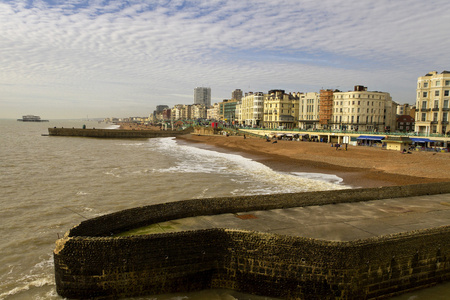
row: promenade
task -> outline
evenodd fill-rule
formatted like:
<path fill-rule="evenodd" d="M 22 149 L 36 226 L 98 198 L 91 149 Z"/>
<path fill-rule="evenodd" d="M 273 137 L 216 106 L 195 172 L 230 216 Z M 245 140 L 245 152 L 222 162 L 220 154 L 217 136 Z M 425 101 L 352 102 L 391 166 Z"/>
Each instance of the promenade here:
<path fill-rule="evenodd" d="M 223 228 L 264 232 L 283 235 L 302 237 L 331 241 L 350 241 L 437 227 L 450 225 L 450 194 L 438 194 L 401 198 L 377 200 L 353 203 L 330 204 L 326 205 L 244 212 L 234 214 L 230 213 L 208 216 L 200 216 L 178 219 L 154 224 L 127 232 L 120 235 L 163 233 L 218 228 Z"/>

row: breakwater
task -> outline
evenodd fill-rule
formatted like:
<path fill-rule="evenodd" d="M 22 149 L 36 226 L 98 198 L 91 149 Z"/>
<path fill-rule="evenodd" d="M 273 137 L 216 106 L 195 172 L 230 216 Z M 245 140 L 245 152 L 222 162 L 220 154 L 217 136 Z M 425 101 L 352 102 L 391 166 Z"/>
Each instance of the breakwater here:
<path fill-rule="evenodd" d="M 187 134 L 193 131 L 191 127 L 184 130 L 177 131 L 175 130 L 133 130 L 109 129 L 91 129 L 69 128 L 58 128 L 48 128 L 49 136 L 64 136 L 83 137 L 106 138 L 147 138 L 168 137 L 172 137 L 180 135 Z"/>
<path fill-rule="evenodd" d="M 69 298 L 121 297 L 197 290 L 211 288 L 225 288 L 239 291 L 289 299 L 375 299 L 438 283 L 450 279 L 450 226 L 429 229 L 356 241 L 338 242 L 223 228 L 162 234 L 122 237 L 115 237 L 114 233 L 169 220 L 193 216 L 316 205 L 322 205 L 444 193 L 450 193 L 450 185 L 446 183 L 431 184 L 305 193 L 187 200 L 130 209 L 84 221 L 67 232 L 64 238 L 57 241 L 54 255 L 57 290 L 60 295 Z"/>

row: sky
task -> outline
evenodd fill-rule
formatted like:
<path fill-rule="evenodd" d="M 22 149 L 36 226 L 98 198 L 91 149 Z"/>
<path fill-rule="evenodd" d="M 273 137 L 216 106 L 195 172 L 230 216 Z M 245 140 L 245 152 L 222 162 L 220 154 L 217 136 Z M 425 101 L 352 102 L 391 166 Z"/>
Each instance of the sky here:
<path fill-rule="evenodd" d="M 318 92 L 323 89 L 353 90 L 353 85 L 364 85 L 371 91 L 389 92 L 395 102 L 415 104 L 417 78 L 431 71 L 450 70 L 450 1 L 446 0 L 373 0 L 196 0 L 192 1 L 174 0 L 135 1 L 81 0 L 0 0 L 0 118 L 18 118 L 27 114 L 39 115 L 44 119 L 91 118 L 147 116 L 159 105 L 193 104 L 194 87 L 211 87 L 212 103 L 231 98 L 232 90 L 240 89 L 244 92 L 266 92 L 273 89 L 283 89 L 287 92 Z"/>

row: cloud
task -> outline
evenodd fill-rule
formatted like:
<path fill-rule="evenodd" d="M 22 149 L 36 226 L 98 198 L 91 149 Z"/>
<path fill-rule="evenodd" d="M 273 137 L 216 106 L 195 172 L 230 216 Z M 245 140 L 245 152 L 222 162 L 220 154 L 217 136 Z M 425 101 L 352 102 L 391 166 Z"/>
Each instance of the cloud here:
<path fill-rule="evenodd" d="M 141 107 L 140 111 L 147 109 L 149 114 L 157 104 L 191 103 L 186 98 L 175 95 L 192 95 L 196 86 L 206 85 L 212 87 L 212 96 L 216 99 L 229 98 L 235 88 L 265 91 L 274 88 L 288 88 L 292 91 L 318 91 L 321 87 L 349 89 L 356 84 L 367 85 L 371 91 L 375 89 L 390 92 L 396 101 L 414 103 L 416 78 L 434 69 L 439 71 L 450 67 L 447 52 L 450 42 L 445 38 L 450 28 L 450 2 L 443 0 L 427 4 L 414 0 L 407 2 L 385 0 L 373 1 L 293 1 L 265 1 L 259 0 L 205 1 L 16 1 L 0 1 L 0 24 L 2 31 L 0 38 L 0 103 L 12 102 L 39 102 L 42 108 L 56 115 L 69 103 L 78 103 L 80 107 L 72 109 L 74 114 L 103 116 L 101 108 L 91 103 L 114 103 L 114 107 Z M 18 106 L 14 111 L 0 110 L 0 117 L 16 117 Z M 124 114 L 136 115 L 132 110 L 123 110 Z"/>

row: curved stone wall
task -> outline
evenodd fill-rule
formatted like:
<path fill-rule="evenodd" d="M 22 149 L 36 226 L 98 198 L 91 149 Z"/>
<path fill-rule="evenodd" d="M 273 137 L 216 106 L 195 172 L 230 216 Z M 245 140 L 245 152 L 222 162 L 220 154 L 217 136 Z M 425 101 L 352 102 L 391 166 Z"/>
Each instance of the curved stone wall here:
<path fill-rule="evenodd" d="M 450 226 L 350 242 L 333 242 L 263 233 L 224 229 L 219 229 L 124 237 L 111 237 L 114 233 L 167 220 L 199 215 L 338 203 L 442 193 L 450 193 L 450 183 L 432 184 L 291 194 L 188 200 L 130 209 L 85 221 L 70 230 L 63 239 L 57 241 L 54 254 L 57 291 L 61 296 L 69 298 L 122 297 L 188 291 L 211 288 L 235 289 L 243 292 L 289 299 L 363 299 L 376 298 L 430 285 L 450 279 Z"/>

